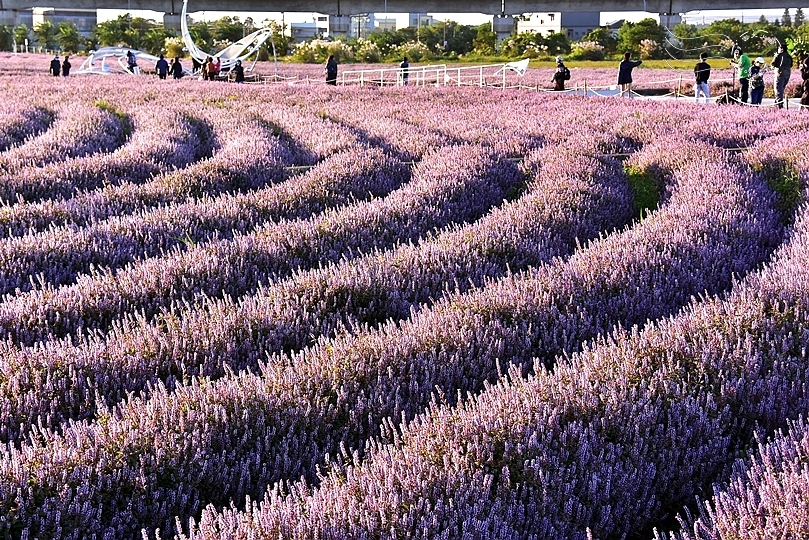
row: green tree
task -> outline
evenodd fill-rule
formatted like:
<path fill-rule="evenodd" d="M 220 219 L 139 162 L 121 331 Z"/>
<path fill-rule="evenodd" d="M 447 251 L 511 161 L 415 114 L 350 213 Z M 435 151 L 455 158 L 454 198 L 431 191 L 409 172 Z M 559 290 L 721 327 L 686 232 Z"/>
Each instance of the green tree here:
<path fill-rule="evenodd" d="M 93 41 L 103 46 L 121 46 L 136 49 L 140 49 L 146 45 L 146 36 L 149 31 L 159 27 L 155 21 L 146 19 L 141 17 L 133 17 L 129 14 L 124 14 L 114 19 L 97 24 L 93 32 Z"/>
<path fill-rule="evenodd" d="M 591 31 L 580 40 L 583 42 L 589 42 L 596 43 L 601 46 L 606 54 L 613 54 L 617 51 L 618 40 L 612 34 L 609 28 L 601 27 Z"/>
<path fill-rule="evenodd" d="M 545 37 L 544 39 L 548 54 L 553 56 L 563 54 L 567 54 L 571 52 L 571 42 L 565 33 L 559 32 L 554 32 Z"/>
<path fill-rule="evenodd" d="M 51 21 L 46 20 L 35 26 L 34 31 L 39 46 L 49 49 L 56 49 L 58 44 L 56 39 L 57 35 L 57 29 Z"/>
<path fill-rule="evenodd" d="M 650 40 L 662 45 L 667 31 L 658 22 L 651 18 L 647 18 L 635 23 L 627 22 L 622 25 L 618 32 L 618 47 L 621 52 L 630 52 L 640 53 L 640 43 L 645 40 Z"/>
<path fill-rule="evenodd" d="M 95 41 L 102 46 L 132 46 L 132 44 L 127 42 L 127 36 L 126 32 L 130 25 L 131 17 L 127 14 L 110 20 L 105 21 L 96 25 L 92 33 Z"/>
<path fill-rule="evenodd" d="M 25 41 L 30 39 L 30 31 L 26 24 L 19 24 L 13 30 L 14 34 L 18 47 L 25 47 Z"/>
<path fill-rule="evenodd" d="M 793 26 L 797 28 L 803 25 L 806 21 L 802 8 L 798 7 L 796 11 L 793 21 Z"/>
<path fill-rule="evenodd" d="M 195 44 L 202 50 L 211 51 L 213 44 L 213 37 L 209 26 L 205 21 L 200 21 L 189 26 L 188 30 Z"/>
<path fill-rule="evenodd" d="M 473 47 L 475 52 L 484 55 L 494 55 L 496 44 L 496 34 L 492 31 L 490 23 L 485 23 L 476 27 L 476 35 L 473 41 Z"/>
<path fill-rule="evenodd" d="M 7 51 L 11 50 L 14 39 L 14 35 L 13 28 L 9 26 L 5 25 L 0 25 L 0 50 Z"/>
<path fill-rule="evenodd" d="M 234 17 L 226 16 L 219 19 L 212 24 L 211 33 L 215 41 L 224 41 L 233 43 L 241 39 L 247 34 L 244 24 L 240 21 L 238 16 Z"/>
<path fill-rule="evenodd" d="M 730 42 L 741 45 L 747 49 L 740 37 L 748 31 L 746 25 L 737 19 L 732 18 L 714 21 L 699 33 L 708 45 L 718 45 Z"/>
<path fill-rule="evenodd" d="M 62 51 L 69 51 L 76 52 L 84 42 L 84 40 L 75 24 L 69 21 L 65 21 L 58 24 L 56 39 Z"/>
<path fill-rule="evenodd" d="M 784 13 L 781 19 L 782 26 L 787 27 L 791 27 L 792 25 L 792 21 L 789 8 L 785 8 Z"/>
<path fill-rule="evenodd" d="M 541 34 L 533 32 L 522 32 L 512 36 L 504 41 L 502 45 L 502 53 L 511 57 L 522 57 L 520 56 L 537 57 L 536 50 L 543 48 L 544 40 Z"/>
<path fill-rule="evenodd" d="M 268 60 L 273 58 L 273 46 L 274 46 L 276 56 L 281 57 L 289 54 L 290 43 L 290 39 L 286 34 L 286 25 L 282 25 L 273 20 L 265 20 L 263 23 L 264 27 L 272 29 L 272 36 L 271 40 L 267 40 L 262 46 L 259 52 L 259 60 Z"/>
<path fill-rule="evenodd" d="M 141 45 L 143 49 L 151 54 L 156 55 L 163 53 L 167 53 L 166 44 L 166 40 L 178 36 L 174 30 L 164 28 L 161 24 L 149 29 L 145 32 L 141 40 Z"/>

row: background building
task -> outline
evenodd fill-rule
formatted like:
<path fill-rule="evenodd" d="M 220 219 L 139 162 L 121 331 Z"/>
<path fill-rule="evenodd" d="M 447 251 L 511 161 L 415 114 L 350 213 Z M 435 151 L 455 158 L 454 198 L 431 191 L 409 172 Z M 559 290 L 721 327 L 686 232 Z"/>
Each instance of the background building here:
<path fill-rule="evenodd" d="M 600 12 L 553 12 L 551 13 L 530 13 L 517 20 L 517 33 L 528 32 L 539 33 L 546 36 L 555 33 L 565 33 L 570 40 L 575 41 L 579 40 L 593 30 L 600 27 Z"/>

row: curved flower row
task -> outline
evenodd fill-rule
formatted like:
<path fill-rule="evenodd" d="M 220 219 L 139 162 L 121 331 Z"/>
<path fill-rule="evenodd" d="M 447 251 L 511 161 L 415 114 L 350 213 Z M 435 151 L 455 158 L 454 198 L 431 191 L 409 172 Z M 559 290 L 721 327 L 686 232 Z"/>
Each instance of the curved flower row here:
<path fill-rule="evenodd" d="M 184 236 L 194 234 L 189 221 L 199 220 L 201 216 L 185 216 L 186 220 L 165 218 L 172 213 L 172 208 L 161 207 L 155 210 L 143 212 L 132 216 L 114 217 L 85 228 L 78 228 L 70 226 L 50 229 L 45 232 L 0 240 L 0 294 L 29 290 L 37 285 L 34 279 L 43 284 L 60 285 L 73 282 L 79 274 L 86 273 L 94 266 L 114 268 L 140 257 L 157 255 L 183 242 Z M 239 189 L 253 189 L 282 179 L 287 175 L 284 167 L 293 163 L 292 152 L 274 136 L 261 136 L 253 132 L 249 138 L 250 147 L 256 152 L 245 152 L 244 147 L 248 139 L 231 139 L 225 150 L 203 163 L 171 173 L 143 186 L 143 191 L 153 195 L 156 187 L 177 197 L 184 193 L 214 193 Z M 191 241 L 205 240 L 218 231 L 216 223 L 209 227 L 201 226 L 196 229 L 199 237 L 190 236 Z"/>
<path fill-rule="evenodd" d="M 24 142 L 26 139 L 34 137 L 47 129 L 53 121 L 54 115 L 51 111 L 43 107 L 39 107 L 13 100 L 4 102 L 4 110 L 0 112 L 0 153 Z"/>
<path fill-rule="evenodd" d="M 773 430 L 805 411 L 809 403 L 809 364 L 807 360 L 809 299 L 805 285 L 809 275 L 809 217 L 805 208 L 789 243 L 778 251 L 774 264 L 751 276 L 725 300 L 713 299 L 694 305 L 679 316 L 652 324 L 645 331 L 619 332 L 553 367 L 525 378 L 515 369 L 508 378 L 454 408 L 437 405 L 393 436 L 394 444 L 375 444 L 363 463 L 332 471 L 313 492 L 301 484 L 272 489 L 260 505 L 248 502 L 246 510 L 208 508 L 186 539 L 275 537 L 292 538 L 534 538 L 624 537 L 655 525 L 673 506 L 682 504 L 711 481 L 747 445 L 756 429 Z M 346 459 L 359 461 L 357 454 L 345 454 Z"/>
<path fill-rule="evenodd" d="M 19 478 L 3 487 L 32 533 L 68 518 L 64 507 L 81 508 L 89 499 L 115 501 L 124 478 L 157 487 L 157 492 L 130 503 L 129 510 L 108 526 L 110 534 L 127 536 L 133 523 L 171 526 L 171 513 L 159 510 L 171 505 L 183 517 L 195 512 L 203 500 L 221 504 L 242 494 L 257 495 L 269 482 L 314 473 L 314 467 L 325 451 L 336 455 L 341 443 L 356 449 L 376 433 L 384 418 L 411 418 L 428 404 L 430 392 L 437 388 L 446 393 L 481 390 L 486 380 L 497 376 L 498 360 L 527 364 L 533 352 L 569 352 L 617 323 L 631 324 L 671 312 L 701 290 L 727 287 L 731 274 L 757 265 L 780 239 L 778 218 L 771 208 L 773 198 L 761 185 L 761 180 L 743 168 L 726 163 L 728 156 L 693 144 L 693 154 L 706 160 L 701 169 L 689 168 L 677 171 L 678 186 L 668 204 L 636 227 L 594 243 L 571 258 L 465 295 L 451 295 L 402 323 L 385 325 L 382 329 L 322 342 L 285 363 L 279 359 L 265 366 L 263 377 L 246 373 L 212 382 L 204 380 L 168 393 L 160 389 L 147 401 L 134 400 L 88 426 L 68 425 L 62 438 L 41 434 L 44 444 L 34 443 L 7 454 L 0 477 Z M 61 493 L 59 500 L 46 495 L 64 474 L 93 489 L 80 492 Z M 90 511 L 71 514 L 71 519 L 87 519 L 85 527 L 98 528 Z M 198 344 L 213 340 L 215 335 L 184 334 Z M 227 352 L 232 355 L 242 354 L 236 341 Z M 95 476 L 111 467 L 115 474 Z M 98 478 L 91 485 L 80 479 Z M 49 471 L 61 471 L 52 480 Z"/>
<path fill-rule="evenodd" d="M 136 321 L 113 330 L 108 339 L 92 338 L 75 347 L 65 342 L 45 343 L 32 349 L 18 349 L 5 343 L 2 355 L 3 439 L 14 439 L 21 425 L 40 420 L 55 428 L 63 419 L 93 414 L 94 408 L 86 402 L 87 393 L 100 392 L 100 398 L 112 404 L 158 380 L 172 381 L 202 363 L 221 372 L 226 364 L 254 365 L 264 356 L 262 332 L 252 321 L 261 312 L 231 310 L 229 300 L 222 306 L 197 312 L 190 323 L 170 313 L 150 325 Z M 254 235 L 242 237 L 212 257 L 201 249 L 190 259 L 174 261 L 199 274 L 200 289 L 211 290 L 205 276 L 215 285 L 223 283 L 219 272 L 231 271 L 229 279 L 235 287 L 246 273 L 255 280 L 278 273 L 287 273 L 293 268 L 351 257 L 361 249 L 384 249 L 397 243 L 417 240 L 435 228 L 477 219 L 523 181 L 523 175 L 511 164 L 486 151 L 469 148 L 446 148 L 424 161 L 414 170 L 412 181 L 387 197 L 327 212 L 307 220 L 287 222 L 263 228 Z M 182 288 L 183 274 L 155 275 Z M 217 259 L 229 261 L 229 266 L 215 266 Z M 62 371 L 68 358 L 69 373 Z M 55 384 L 62 389 L 54 396 Z M 245 260 L 252 268 L 244 268 Z"/>
<path fill-rule="evenodd" d="M 133 133 L 126 143 L 114 152 L 69 159 L 40 168 L 24 169 L 8 180 L 7 189 L 12 190 L 25 202 L 3 208 L 0 217 L 4 236 L 15 236 L 35 230 L 41 230 L 70 219 L 72 223 L 78 223 L 68 209 L 73 202 L 68 199 L 84 191 L 108 185 L 117 185 L 123 182 L 142 183 L 162 172 L 178 169 L 210 155 L 212 150 L 211 128 L 203 121 L 193 120 L 185 114 L 166 112 L 155 106 L 132 113 Z M 43 212 L 45 207 L 51 212 Z"/>
<path fill-rule="evenodd" d="M 693 518 L 689 512 L 685 517 L 677 516 L 683 529 L 675 533 L 655 533 L 656 540 L 719 540 L 737 538 L 804 538 L 809 532 L 809 506 L 806 501 L 809 490 L 809 471 L 806 466 L 806 460 L 809 453 L 809 426 L 803 416 L 799 421 L 789 423 L 790 428 L 786 434 L 779 433 L 767 444 L 759 443 L 754 453 L 746 459 L 735 462 L 730 481 L 714 486 L 714 495 L 710 502 L 698 501 L 699 518 Z"/>
<path fill-rule="evenodd" d="M 91 329 L 106 330 L 112 321 L 130 313 L 138 313 L 147 318 L 184 300 L 193 301 L 195 296 L 240 296 L 253 292 L 260 282 L 313 262 L 260 251 L 255 244 L 256 239 L 267 235 L 263 223 L 309 218 L 320 212 L 375 197 L 381 197 L 400 187 L 410 176 L 408 168 L 380 151 L 361 147 L 331 156 L 303 175 L 259 190 L 163 207 L 125 219 L 113 219 L 80 231 L 82 241 L 61 232 L 68 250 L 69 263 L 74 269 L 82 255 L 75 255 L 77 245 L 90 244 L 95 255 L 94 264 L 110 266 L 124 254 L 142 254 L 166 250 L 182 241 L 186 252 L 175 252 L 135 263 L 117 271 L 79 277 L 75 284 L 58 288 L 39 289 L 7 298 L 0 306 L 0 334 L 18 344 L 29 344 L 52 337 L 60 337 Z M 98 252 L 99 238 L 116 239 L 114 248 Z M 253 147 L 268 155 L 273 153 L 269 145 L 255 142 Z M 200 246 L 195 243 L 212 239 L 217 240 Z M 296 227 L 288 224 L 282 227 L 288 232 Z M 295 242 L 287 236 L 290 251 Z M 267 248 L 278 253 L 280 245 Z M 127 253 L 125 241 L 131 246 Z"/>
<path fill-rule="evenodd" d="M 351 287 L 354 295 L 361 295 L 370 280 L 370 288 L 387 289 L 389 294 L 399 291 L 400 300 L 411 305 L 440 294 L 443 286 L 455 279 L 462 286 L 465 279 L 481 285 L 488 271 L 495 275 L 505 273 L 510 260 L 522 265 L 541 261 L 572 250 L 578 236 L 587 237 L 627 220 L 632 213 L 632 206 L 625 179 L 614 162 L 601 163 L 591 158 L 575 159 L 571 154 L 572 168 L 551 160 L 532 184 L 530 191 L 517 202 L 505 205 L 480 221 L 425 241 L 417 247 L 405 245 L 395 251 L 367 256 L 353 264 L 346 263 L 300 276 L 285 287 L 272 287 L 254 307 L 254 317 L 270 308 L 274 311 L 264 315 L 269 323 L 278 315 L 304 328 L 302 333 L 324 331 L 318 327 L 324 305 L 329 306 Z M 178 479 L 184 476 L 182 469 L 193 466 L 195 455 L 205 454 L 211 450 L 207 441 L 201 440 L 196 448 L 176 447 L 172 440 L 165 440 L 165 452 L 157 451 L 155 459 L 168 452 L 175 456 Z M 235 423 L 206 430 L 208 442 L 226 435 L 219 431 L 252 430 L 259 437 L 266 427 L 253 426 L 253 415 L 245 415 Z M 124 418 L 111 420 L 118 430 L 138 419 L 126 420 L 134 410 L 121 413 Z M 162 395 L 153 410 L 178 404 L 170 396 Z M 358 313 L 363 307 L 349 303 L 340 309 Z M 403 316 L 394 301 L 387 311 L 390 315 Z M 425 275 L 436 274 L 429 284 L 417 279 L 417 274 Z M 253 331 L 265 334 L 275 331 L 271 325 Z M 311 321 L 294 321 L 295 316 L 300 319 L 307 312 Z M 548 151 L 535 155 L 535 160 L 550 156 Z M 464 162 L 475 161 L 475 157 L 463 153 Z M 254 445 L 246 449 L 248 459 L 256 449 Z M 378 298 L 384 303 L 386 291 L 379 291 Z M 308 296 L 308 302 L 298 301 L 297 296 Z M 312 294 L 310 287 L 316 284 L 320 290 Z M 185 489 L 179 480 L 177 486 L 179 493 Z M 146 432 L 134 428 L 133 435 Z M 359 273 L 359 283 L 351 283 Z"/>
<path fill-rule="evenodd" d="M 29 139 L 19 146 L 10 149 L 0 155 L 0 200 L 11 202 L 18 200 L 15 184 L 9 181 L 16 177 L 20 169 L 27 167 L 39 167 L 73 157 L 79 157 L 95 153 L 110 152 L 123 144 L 129 132 L 128 118 L 101 107 L 76 106 L 76 107 L 62 109 L 48 129 L 39 135 Z"/>

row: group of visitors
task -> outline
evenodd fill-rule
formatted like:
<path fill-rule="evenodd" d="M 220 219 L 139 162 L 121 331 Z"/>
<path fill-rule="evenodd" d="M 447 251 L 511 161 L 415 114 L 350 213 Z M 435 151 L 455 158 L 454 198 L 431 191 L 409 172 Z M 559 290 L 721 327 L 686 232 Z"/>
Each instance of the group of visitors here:
<path fill-rule="evenodd" d="M 53 76 L 57 77 L 61 76 L 68 77 L 72 66 L 69 60 L 69 55 L 65 55 L 64 60 L 60 62 L 59 54 L 57 55 L 51 60 L 49 68 L 49 73 Z"/>
<path fill-rule="evenodd" d="M 179 57 L 175 57 L 171 63 L 171 64 L 163 57 L 165 56 L 161 54 L 155 64 L 155 73 L 158 75 L 159 79 L 166 79 L 170 73 L 174 79 L 179 79 L 183 77 L 184 73 L 182 65 Z"/>
<path fill-rule="evenodd" d="M 775 106 L 783 109 L 785 102 L 785 90 L 792 73 L 794 60 L 783 44 L 779 44 L 778 51 L 768 67 L 763 57 L 757 57 L 753 62 L 738 46 L 734 48 L 731 64 L 739 81 L 739 102 L 755 105 L 762 104 L 765 86 L 764 75 L 772 69 L 775 73 Z M 701 98 L 706 104 L 710 99 L 709 82 L 711 71 L 707 53 L 703 52 L 694 68 L 694 82 L 695 102 L 700 103 Z M 631 53 L 627 52 L 620 63 L 617 82 L 622 96 L 631 95 L 632 70 L 643 62 L 631 60 Z M 182 78 L 184 71 L 178 56 L 170 64 L 161 53 L 153 68 L 160 79 L 166 79 L 170 73 L 174 79 Z M 806 53 L 802 53 L 798 65 L 802 79 L 800 104 L 809 109 L 809 58 Z M 220 60 L 209 56 L 201 65 L 194 59 L 194 68 L 198 69 L 202 80 L 216 80 L 220 73 Z M 556 56 L 556 69 L 552 77 L 555 91 L 564 91 L 566 81 L 572 77 L 570 71 L 565 65 L 561 56 Z M 54 76 L 68 76 L 72 67 L 66 54 L 62 62 L 57 54 L 50 63 L 49 71 Z M 326 84 L 337 85 L 338 65 L 334 55 L 330 55 L 325 66 Z M 237 83 L 244 83 L 245 77 L 241 60 L 237 60 L 230 72 Z M 127 50 L 127 69 L 134 74 L 140 73 L 135 54 Z M 400 64 L 402 85 L 407 85 L 410 65 L 406 56 Z"/>
<path fill-rule="evenodd" d="M 730 63 L 734 68 L 734 75 L 739 77 L 739 92 L 738 99 L 740 103 L 748 103 L 759 106 L 762 102 L 765 86 L 764 75 L 771 70 L 775 73 L 774 91 L 776 107 L 783 108 L 786 102 L 785 91 L 792 74 L 794 64 L 794 60 L 783 44 L 779 43 L 778 50 L 771 63 L 768 67 L 764 58 L 760 56 L 751 62 L 749 56 L 743 53 L 740 47 L 734 47 L 733 58 Z M 802 94 L 800 104 L 805 107 L 809 106 L 809 60 L 806 53 L 802 53 L 799 63 L 799 67 L 802 79 Z M 707 75 L 710 75 L 710 66 L 704 61 L 706 53 L 702 53 L 702 62 L 695 67 L 695 74 L 698 84 L 706 68 L 701 66 L 707 66 Z M 709 95 L 707 91 L 707 76 L 705 76 L 705 88 L 706 102 Z M 698 88 L 694 93 L 697 101 L 701 92 Z"/>

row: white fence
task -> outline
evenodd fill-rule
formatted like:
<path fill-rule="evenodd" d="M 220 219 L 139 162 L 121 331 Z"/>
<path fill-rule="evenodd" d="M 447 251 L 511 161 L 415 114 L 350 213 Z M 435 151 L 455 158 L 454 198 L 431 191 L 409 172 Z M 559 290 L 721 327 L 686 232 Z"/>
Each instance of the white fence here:
<path fill-rule="evenodd" d="M 518 84 L 510 85 L 508 80 L 511 73 L 512 77 L 519 77 L 505 64 L 495 64 L 475 66 L 449 67 L 444 64 L 438 64 L 401 68 L 389 68 L 354 70 L 345 70 L 338 76 L 337 85 L 352 85 L 401 86 L 405 84 L 415 86 L 477 86 L 518 87 Z"/>

